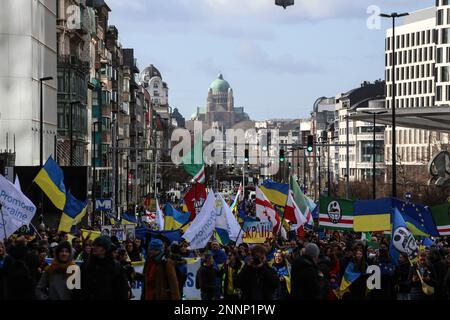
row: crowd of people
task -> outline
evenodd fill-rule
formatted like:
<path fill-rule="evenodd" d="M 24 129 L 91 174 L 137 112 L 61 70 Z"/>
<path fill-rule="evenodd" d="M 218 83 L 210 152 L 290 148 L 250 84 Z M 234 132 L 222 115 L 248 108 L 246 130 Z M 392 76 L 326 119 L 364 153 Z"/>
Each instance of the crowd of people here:
<path fill-rule="evenodd" d="M 214 239 L 202 250 L 190 251 L 187 243 L 170 242 L 163 237 L 139 239 L 129 239 L 121 243 L 116 238 L 103 235 L 92 240 L 88 237 L 74 236 L 69 243 L 69 235 L 47 230 L 36 236 L 16 234 L 4 242 L 0 242 L 0 300 L 127 300 L 132 298 L 146 300 L 183 300 L 183 288 L 187 278 L 187 258 L 201 258 L 201 266 L 195 276 L 195 284 L 203 300 L 305 300 L 368 299 L 401 300 L 450 299 L 450 239 L 439 239 L 432 247 L 422 248 L 416 259 L 412 262 L 405 256 L 401 256 L 398 264 L 393 262 L 389 253 L 389 239 L 382 234 L 375 236 L 369 241 L 361 239 L 359 234 L 348 232 L 334 232 L 319 236 L 318 232 L 306 231 L 302 238 L 293 238 L 288 241 L 280 239 L 268 239 L 264 244 L 250 245 L 245 243 L 222 245 Z M 366 268 L 371 265 L 378 265 L 381 271 L 381 289 L 368 290 Z M 76 263 L 81 267 L 81 288 L 70 289 L 66 282 L 71 274 L 66 271 Z M 344 293 L 340 288 L 345 273 L 358 274 Z M 142 297 L 134 297 L 131 289 L 136 281 L 143 283 Z M 136 272 L 132 262 L 145 261 L 143 272 Z"/>

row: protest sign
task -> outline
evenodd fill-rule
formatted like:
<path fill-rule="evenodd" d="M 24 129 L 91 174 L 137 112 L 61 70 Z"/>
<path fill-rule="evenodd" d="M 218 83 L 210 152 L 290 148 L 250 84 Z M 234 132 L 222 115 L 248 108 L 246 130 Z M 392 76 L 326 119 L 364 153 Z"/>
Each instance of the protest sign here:
<path fill-rule="evenodd" d="M 273 223 L 269 222 L 250 221 L 244 223 L 243 228 L 243 242 L 251 244 L 261 244 L 265 242 L 269 238 L 273 238 L 273 229 L 272 224 Z"/>
<path fill-rule="evenodd" d="M 143 281 L 134 280 L 131 284 L 130 282 L 132 293 L 132 299 L 130 300 L 140 300 L 141 298 L 143 286 Z M 141 261 L 137 262 L 133 262 L 132 265 L 136 273 L 143 274 L 144 266 L 145 262 L 144 261 Z"/>
<path fill-rule="evenodd" d="M 0 203 L 1 209 L 0 228 L 0 239 L 4 239 L 9 237 L 20 228 L 25 225 L 29 225 L 35 214 L 36 208 L 34 204 L 13 184 L 1 175 L 0 176 Z"/>
<path fill-rule="evenodd" d="M 196 275 L 201 265 L 201 259 L 189 258 L 185 260 L 187 260 L 187 278 L 183 290 L 183 300 L 201 300 L 201 295 L 200 290 L 196 288 Z"/>
<path fill-rule="evenodd" d="M 119 225 L 115 226 L 110 225 L 106 226 L 102 226 L 101 229 L 101 234 L 110 237 L 116 236 L 119 241 L 125 241 L 128 239 L 134 239 L 135 237 L 135 226 L 133 225 Z"/>

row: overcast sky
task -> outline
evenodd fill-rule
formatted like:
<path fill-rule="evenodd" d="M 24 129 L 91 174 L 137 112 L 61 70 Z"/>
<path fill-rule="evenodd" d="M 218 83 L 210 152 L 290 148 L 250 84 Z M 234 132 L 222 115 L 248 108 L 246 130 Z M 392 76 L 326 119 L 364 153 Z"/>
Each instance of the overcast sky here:
<path fill-rule="evenodd" d="M 120 40 L 124 48 L 133 47 L 141 70 L 150 63 L 158 67 L 169 86 L 169 102 L 188 119 L 198 106 L 205 106 L 208 87 L 221 71 L 234 90 L 236 107 L 243 106 L 252 119 L 285 118 L 299 118 L 308 116 L 316 99 L 322 96 L 332 96 L 358 86 L 364 81 L 372 81 L 383 78 L 385 30 L 391 23 L 383 20 L 380 30 L 372 30 L 367 27 L 368 7 L 375 4 L 384 12 L 411 11 L 435 5 L 433 0 L 295 0 L 296 5 L 285 10 L 274 5 L 275 0 L 106 0 L 111 9 L 110 23 L 118 27 Z"/>

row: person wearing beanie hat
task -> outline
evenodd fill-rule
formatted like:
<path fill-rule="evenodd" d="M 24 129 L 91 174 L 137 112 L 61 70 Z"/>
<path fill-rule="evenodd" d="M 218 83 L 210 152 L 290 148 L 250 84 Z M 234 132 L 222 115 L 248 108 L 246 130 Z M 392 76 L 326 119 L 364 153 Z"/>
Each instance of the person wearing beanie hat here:
<path fill-rule="evenodd" d="M 50 265 L 46 267 L 36 287 L 35 293 L 38 300 L 72 300 L 72 293 L 67 286 L 67 280 L 69 276 L 67 273 L 67 269 L 74 264 L 72 261 L 72 248 L 69 242 L 63 241 L 55 249 L 55 257 Z"/>
<path fill-rule="evenodd" d="M 174 261 L 170 258 L 166 257 L 165 250 L 165 246 L 163 240 L 152 238 L 149 244 L 148 251 L 148 256 L 144 268 L 144 284 L 142 292 L 142 300 L 180 300 L 181 297 L 179 285 Z"/>
<path fill-rule="evenodd" d="M 291 272 L 291 295 L 293 299 L 300 300 L 326 300 L 328 295 L 328 282 L 318 267 L 317 264 L 320 251 L 319 247 L 313 243 L 308 243 L 303 250 L 303 255 L 299 257 L 293 262 Z"/>
<path fill-rule="evenodd" d="M 99 300 L 105 301 L 122 300 L 128 300 L 130 297 L 129 285 L 124 271 L 120 263 L 113 258 L 112 251 L 112 242 L 110 238 L 106 236 L 100 236 L 93 241 L 92 246 L 92 253 L 88 259 L 81 266 L 81 289 L 76 291 L 74 294 L 75 299 L 92 301 Z"/>

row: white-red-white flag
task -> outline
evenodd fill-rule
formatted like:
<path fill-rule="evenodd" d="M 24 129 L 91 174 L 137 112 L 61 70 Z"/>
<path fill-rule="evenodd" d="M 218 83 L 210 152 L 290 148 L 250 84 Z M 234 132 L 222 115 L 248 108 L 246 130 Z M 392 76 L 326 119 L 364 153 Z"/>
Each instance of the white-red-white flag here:
<path fill-rule="evenodd" d="M 292 190 L 290 190 L 289 193 L 287 203 L 285 207 L 284 216 L 285 219 L 291 222 L 295 225 L 297 229 L 307 223 L 307 220 L 305 216 L 301 211 L 294 199 L 294 195 Z"/>
<path fill-rule="evenodd" d="M 271 203 L 263 192 L 256 186 L 256 215 L 261 221 L 266 222 L 271 222 L 273 227 L 274 234 L 278 234 L 281 226 L 280 219 L 276 211 Z"/>

